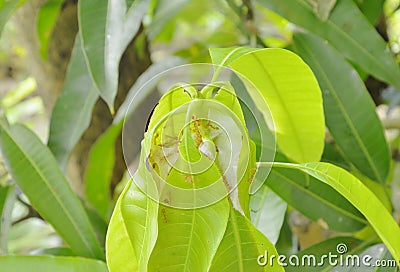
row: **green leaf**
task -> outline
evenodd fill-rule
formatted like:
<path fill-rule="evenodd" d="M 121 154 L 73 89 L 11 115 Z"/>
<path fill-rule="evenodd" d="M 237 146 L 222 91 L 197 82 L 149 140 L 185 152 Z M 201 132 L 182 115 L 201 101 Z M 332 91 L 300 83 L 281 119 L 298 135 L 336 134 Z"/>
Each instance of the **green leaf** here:
<path fill-rule="evenodd" d="M 6 186 L 4 187 L 0 185 L 0 255 L 7 254 L 8 250 L 8 242 L 9 232 L 11 227 L 12 221 L 12 212 L 14 207 L 15 199 L 15 190 L 14 186 Z"/>
<path fill-rule="evenodd" d="M 400 90 L 400 70 L 392 54 L 387 50 L 385 41 L 380 36 L 352 0 L 342 0 L 338 2 L 330 15 L 329 19 L 325 22 L 320 21 L 313 13 L 313 8 L 307 2 L 307 0 L 258 0 L 261 4 L 297 25 L 306 29 L 316 34 L 326 40 L 347 58 L 357 64 L 364 70 L 379 79 L 395 86 Z"/>
<path fill-rule="evenodd" d="M 0 256 L 0 267 L 3 272 L 28 271 L 55 272 L 53 271 L 62 272 L 84 272 L 89 271 L 104 272 L 108 272 L 107 267 L 105 263 L 97 260 L 87 259 L 79 257 L 64 257 L 42 256 Z"/>
<path fill-rule="evenodd" d="M 52 112 L 48 145 L 58 162 L 61 168 L 65 170 L 67 165 L 68 159 L 74 147 L 84 132 L 88 127 L 90 123 L 92 110 L 95 104 L 98 99 L 98 95 L 96 89 L 93 84 L 88 70 L 86 65 L 81 47 L 81 42 L 79 36 L 77 36 L 75 42 L 66 76 L 65 83 L 60 95 L 57 100 Z"/>
<path fill-rule="evenodd" d="M 346 171 L 336 166 L 326 163 L 291 164 L 279 163 L 274 163 L 273 167 L 278 167 L 289 168 L 299 170 L 312 176 L 333 188 L 343 196 L 359 210 L 365 217 L 384 243 L 392 255 L 398 262 L 400 265 L 400 228 L 385 207 L 379 200 L 362 182 Z"/>
<path fill-rule="evenodd" d="M 325 131 L 324 118 L 322 104 L 322 99 L 318 84 L 310 68 L 296 55 L 289 51 L 281 49 L 262 49 L 243 55 L 232 62 L 229 66 L 253 83 L 267 103 L 271 111 L 274 123 L 277 143 L 281 150 L 291 159 L 297 162 L 308 162 L 319 161 L 323 152 Z"/>
<path fill-rule="evenodd" d="M 265 235 L 272 244 L 276 244 L 278 240 L 280 233 L 285 217 L 287 208 L 287 204 L 276 194 L 269 188 L 265 184 L 254 194 L 250 196 L 251 219 L 252 223 L 256 226 L 259 231 Z"/>
<path fill-rule="evenodd" d="M 5 1 L 7 0 L 4 0 L 0 1 L 0 37 L 2 33 L 4 27 L 11 17 L 14 12 L 22 5 L 27 1 L 25 0 L 11 0 Z"/>
<path fill-rule="evenodd" d="M 40 8 L 37 17 L 37 33 L 39 41 L 40 47 L 39 51 L 42 58 L 47 59 L 47 51 L 50 39 L 52 33 L 57 19 L 63 2 L 63 0 L 47 0 Z"/>
<path fill-rule="evenodd" d="M 379 19 L 383 16 L 383 8 L 385 1 L 385 0 L 366 1 L 364 0 L 352 0 L 355 1 L 364 15 L 372 25 L 376 25 L 379 21 Z"/>
<path fill-rule="evenodd" d="M 3 126 L 0 127 L 0 145 L 2 153 L 8 169 L 17 184 L 27 196 L 34 207 L 43 217 L 47 221 L 54 227 L 61 236 L 69 245 L 76 254 L 94 258 L 103 258 L 103 253 L 96 238 L 92 227 L 78 197 L 72 190 L 65 177 L 58 166 L 56 161 L 49 150 L 38 138 L 32 131 L 21 125 L 14 125 L 8 129 Z"/>
<path fill-rule="evenodd" d="M 95 84 L 99 91 L 100 95 L 108 105 L 112 113 L 114 112 L 114 102 L 117 91 L 118 85 L 119 63 L 124 51 L 132 39 L 138 31 L 141 24 L 142 18 L 147 9 L 149 0 L 137 0 L 128 8 L 124 0 L 110 1 L 105 1 L 87 0 L 78 2 L 78 16 L 80 35 L 85 56 L 90 72 Z"/>
<path fill-rule="evenodd" d="M 247 53 L 253 52 L 257 50 L 258 49 L 253 48 L 241 47 L 238 47 L 234 48 L 210 48 L 209 51 L 211 56 L 212 62 L 215 65 L 226 66 L 239 57 Z"/>
<path fill-rule="evenodd" d="M 231 208 L 227 227 L 223 238 L 213 259 L 212 264 L 209 270 L 211 272 L 238 271 L 242 272 L 247 271 L 283 271 L 285 270 L 276 263 L 272 266 L 269 264 L 263 267 L 257 263 L 259 256 L 263 255 L 267 252 L 269 256 L 274 255 L 278 256 L 276 250 L 269 240 L 254 227 L 248 219 L 232 208 Z"/>
<path fill-rule="evenodd" d="M 297 171 L 289 169 L 272 169 L 270 175 L 266 181 L 266 185 L 289 204 L 294 207 L 303 214 L 312 220 L 326 225 L 329 229 L 341 232 L 352 232 L 357 231 L 364 227 L 367 222 L 363 215 L 355 209 L 351 203 L 329 186 L 320 182 L 314 178 Z"/>
<path fill-rule="evenodd" d="M 117 138 L 121 132 L 121 125 L 114 126 L 110 126 L 106 133 L 102 134 L 94 144 L 90 150 L 88 164 L 85 175 L 85 192 L 88 200 L 96 209 L 107 222 L 109 218 L 109 210 L 111 202 L 111 197 L 110 186 L 115 160 L 115 143 Z"/>
<path fill-rule="evenodd" d="M 368 92 L 363 82 L 351 65 L 347 63 L 341 54 L 321 39 L 313 35 L 301 33 L 294 34 L 294 46 L 299 55 L 310 65 L 319 81 L 322 90 L 324 105 L 326 123 L 337 145 L 345 156 L 357 169 L 370 178 L 383 184 L 385 183 L 390 167 L 390 153 L 385 137 L 383 127 L 375 111 L 375 105 Z"/>
<path fill-rule="evenodd" d="M 224 234 L 229 215 L 229 204 L 226 198 L 221 201 L 203 208 L 186 210 L 182 209 L 172 208 L 162 205 L 160 207 L 158 217 L 159 230 L 158 235 L 158 239 L 149 262 L 149 271 L 207 271 L 211 264 L 212 259 L 215 254 Z"/>
<path fill-rule="evenodd" d="M 131 242 L 136 259 L 138 270 L 144 272 L 148 271 L 147 267 L 149 262 L 150 256 L 156 243 L 158 235 L 157 216 L 158 218 L 158 203 L 151 199 L 144 193 L 140 189 L 132 180 L 127 185 L 128 189 L 124 190 L 124 193 L 120 195 L 121 203 L 121 212 L 127 232 Z"/>
<path fill-rule="evenodd" d="M 121 207 L 122 197 L 119 197 L 117 201 L 116 205 L 109 224 L 106 241 L 106 251 L 107 265 L 110 272 L 127 272 L 138 271 L 138 261 L 132 244 L 131 243 L 123 217 L 122 218 Z M 130 187 L 131 180 L 127 185 L 121 195 L 125 195 L 126 192 Z"/>

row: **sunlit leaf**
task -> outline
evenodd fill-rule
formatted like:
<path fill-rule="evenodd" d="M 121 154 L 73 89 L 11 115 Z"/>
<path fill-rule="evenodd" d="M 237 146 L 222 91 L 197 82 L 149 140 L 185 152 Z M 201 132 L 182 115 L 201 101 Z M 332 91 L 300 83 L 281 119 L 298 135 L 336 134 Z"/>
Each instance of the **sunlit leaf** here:
<path fill-rule="evenodd" d="M 110 272 L 126 272 L 137 271 L 138 267 L 138 260 L 130 240 L 124 220 L 122 216 L 121 209 L 121 205 L 122 197 L 120 197 L 117 202 L 112 216 L 109 224 L 106 241 L 106 251 L 107 265 Z M 126 192 L 130 187 L 128 183 L 121 195 L 125 195 Z"/>
<path fill-rule="evenodd" d="M 238 211 L 231 209 L 228 224 L 223 238 L 213 259 L 211 267 L 208 271 L 212 272 L 237 271 L 283 271 L 285 270 L 276 263 L 272 265 L 269 263 L 265 266 L 258 265 L 258 259 L 262 259 L 263 262 L 265 259 L 259 257 L 267 252 L 269 256 L 274 255 L 278 255 L 275 248 L 267 238 L 255 228 L 247 218 L 241 215 Z"/>
<path fill-rule="evenodd" d="M 325 129 L 321 95 L 318 84 L 309 67 L 296 55 L 289 51 L 281 49 L 263 49 L 248 53 L 243 55 L 231 62 L 229 66 L 242 75 L 252 83 L 262 95 L 271 110 L 272 116 L 274 123 L 277 143 L 281 150 L 291 159 L 297 162 L 306 162 L 319 161 L 323 152 Z"/>

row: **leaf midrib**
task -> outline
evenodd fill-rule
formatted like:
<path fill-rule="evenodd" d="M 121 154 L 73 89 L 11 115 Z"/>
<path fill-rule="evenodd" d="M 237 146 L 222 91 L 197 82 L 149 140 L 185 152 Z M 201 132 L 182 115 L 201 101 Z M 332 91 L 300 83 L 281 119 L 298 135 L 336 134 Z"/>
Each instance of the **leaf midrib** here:
<path fill-rule="evenodd" d="M 62 209 L 66 215 L 71 224 L 81 239 L 89 250 L 92 255 L 93 256 L 97 256 L 96 255 L 88 243 L 89 242 L 85 239 L 85 235 L 79 231 L 79 229 L 74 220 L 71 220 L 71 215 L 63 204 L 63 202 L 59 199 L 58 195 L 52 193 L 51 186 L 43 175 L 42 173 L 37 166 L 32 160 L 17 143 L 16 140 L 15 142 L 6 129 L 3 129 L 3 133 L 4 131 L 8 137 L 15 145 L 34 169 L 46 186 L 46 187 L 51 193 L 50 195 L 54 197 L 59 205 Z"/>
<path fill-rule="evenodd" d="M 289 178 L 276 171 L 274 173 L 291 184 L 295 187 L 304 192 L 307 193 L 314 198 L 342 214 L 359 222 L 363 224 L 368 224 L 368 222 L 359 217 L 355 216 L 354 214 L 350 213 L 338 206 L 334 205 L 330 202 L 323 198 L 322 198 L 311 191 L 306 189 L 295 182 L 293 181 Z"/>
<path fill-rule="evenodd" d="M 237 253 L 238 261 L 238 266 L 239 272 L 244 272 L 242 251 L 241 247 L 242 241 L 241 243 L 240 230 L 238 229 L 237 222 L 234 212 L 235 213 L 234 209 L 232 208 L 231 207 L 230 215 L 232 222 L 232 232 L 233 232 L 236 243 L 235 244 Z"/>
<path fill-rule="evenodd" d="M 272 77 L 263 64 L 259 58 L 254 55 L 256 54 L 251 53 L 250 54 L 258 63 L 262 68 L 266 75 L 274 90 L 274 91 L 278 98 L 282 107 L 289 117 L 288 120 L 293 131 L 295 136 L 293 137 L 295 140 L 297 144 L 296 144 L 299 148 L 301 158 L 302 162 L 305 162 L 304 151 L 303 147 L 299 138 L 297 129 L 293 122 L 293 119 L 287 107 L 285 102 L 282 97 Z"/>
<path fill-rule="evenodd" d="M 332 84 L 329 78 L 320 64 L 313 54 L 309 51 L 307 47 L 303 44 L 303 48 L 310 56 L 314 61 L 314 62 L 324 79 L 328 86 L 329 91 L 330 90 L 333 97 L 336 101 L 339 109 L 343 116 L 351 131 L 359 145 L 370 166 L 379 182 L 382 183 L 383 181 L 368 151 L 356 128 L 354 126 L 352 121 L 350 117 L 347 113 L 340 99 L 337 94 L 335 87 Z M 303 42 L 297 41 L 301 44 Z"/>
<path fill-rule="evenodd" d="M 348 33 L 344 31 L 338 26 L 330 19 L 328 19 L 325 23 L 329 26 L 331 27 L 339 33 L 345 39 L 350 43 L 354 45 L 358 50 L 363 52 L 365 56 L 367 56 L 370 61 L 371 61 L 382 70 L 385 71 L 387 70 L 385 65 L 384 65 L 380 62 L 375 60 L 374 56 L 354 39 L 352 39 L 352 36 L 348 34 Z M 296 1 L 301 5 L 310 10 L 311 8 L 305 1 L 301 0 L 294 0 Z M 386 76 L 395 82 L 396 82 L 396 86 L 400 86 L 400 82 L 394 78 L 392 78 L 391 74 L 386 74 Z"/>

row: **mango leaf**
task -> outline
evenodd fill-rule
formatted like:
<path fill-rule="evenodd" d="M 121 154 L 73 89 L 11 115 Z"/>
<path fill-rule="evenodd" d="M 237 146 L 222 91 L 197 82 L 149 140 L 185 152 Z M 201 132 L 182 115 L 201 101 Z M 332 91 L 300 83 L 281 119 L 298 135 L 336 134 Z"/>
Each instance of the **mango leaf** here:
<path fill-rule="evenodd" d="M 353 0 L 358 6 L 364 15 L 372 25 L 376 25 L 379 21 L 379 20 L 383 15 L 383 8 L 385 1 L 385 0 L 366 1 L 362 0 Z"/>
<path fill-rule="evenodd" d="M 259 259 L 265 260 L 261 256 L 268 253 L 268 256 L 274 255 L 278 256 L 276 250 L 269 240 L 254 227 L 248 219 L 232 208 L 231 208 L 227 227 L 225 233 L 212 262 L 210 269 L 208 271 L 213 272 L 236 271 L 283 271 L 285 270 L 276 263 L 272 265 L 269 262 L 265 267 L 258 264 Z"/>
<path fill-rule="evenodd" d="M 137 185 L 132 180 L 126 185 L 128 189 L 124 190 L 124 193 L 120 195 L 121 202 L 120 207 L 126 230 L 130 239 L 136 261 L 132 265 L 137 265 L 139 271 L 148 272 L 147 266 L 148 266 L 151 253 L 155 245 L 158 235 L 157 216 L 158 218 L 158 204 L 141 191 Z"/>
<path fill-rule="evenodd" d="M 258 49 L 253 48 L 241 47 L 232 48 L 210 48 L 209 50 L 213 65 L 226 66 L 230 64 L 230 63 L 239 57 L 247 53 L 253 52 L 257 50 Z"/>
<path fill-rule="evenodd" d="M 47 0 L 40 8 L 37 17 L 37 33 L 39 41 L 40 47 L 39 53 L 45 60 L 47 57 L 47 51 L 50 39 L 52 33 L 57 19 L 63 2 L 63 0 Z"/>
<path fill-rule="evenodd" d="M 287 203 L 283 200 L 269 188 L 265 184 L 254 194 L 250 196 L 251 219 L 252 223 L 256 226 L 259 231 L 265 235 L 272 244 L 276 244 L 278 240 L 285 217 L 287 207 Z"/>
<path fill-rule="evenodd" d="M 226 198 L 221 201 L 204 208 L 187 210 L 172 208 L 161 205 L 158 216 L 159 228 L 159 236 L 149 262 L 149 271 L 156 271 L 193 271 L 207 271 L 215 254 L 224 234 L 229 215 L 229 205 Z"/>
<path fill-rule="evenodd" d="M 374 194 L 359 180 L 345 170 L 333 165 L 326 163 L 290 164 L 286 163 L 274 163 L 273 167 L 288 168 L 298 170 L 312 176 L 335 189 L 361 212 L 378 235 L 385 244 L 391 254 L 398 262 L 400 265 L 400 228 L 385 207 Z M 270 165 L 270 163 L 265 164 Z"/>
<path fill-rule="evenodd" d="M 114 113 L 114 102 L 117 91 L 118 85 L 119 63 L 124 51 L 132 39 L 138 31 L 142 21 L 142 18 L 147 9 L 149 0 L 138 0 L 133 2 L 131 6 L 127 6 L 125 0 L 112 0 L 99 2 L 95 0 L 78 1 L 78 16 L 80 35 L 87 64 L 91 75 L 100 95 L 108 105 L 112 113 Z"/>
<path fill-rule="evenodd" d="M 32 131 L 21 125 L 16 125 L 12 126 L 8 129 L 2 125 L 0 128 L 0 145 L 3 156 L 8 169 L 14 180 L 17 184 L 27 196 L 34 207 L 43 217 L 47 221 L 53 226 L 76 254 L 93 258 L 103 258 L 103 253 L 97 240 L 92 227 L 81 203 L 78 197 L 72 190 L 63 174 L 57 164 L 49 149 L 44 145 Z"/>
<path fill-rule="evenodd" d="M 307 271 L 314 272 L 326 271 L 330 271 L 331 267 L 329 265 L 330 263 L 326 257 L 324 262 L 323 255 L 327 255 L 331 254 L 336 255 L 343 256 L 344 260 L 346 260 L 346 256 L 351 255 L 355 255 L 360 252 L 367 247 L 370 243 L 356 239 L 352 237 L 337 237 L 326 240 L 320 243 L 314 245 L 295 254 L 291 261 L 286 258 L 285 262 L 288 266 L 285 267 L 285 271 L 289 272 L 292 271 L 299 271 L 299 267 L 303 266 L 302 263 L 308 264 L 309 261 L 311 263 L 307 267 Z M 339 245 L 344 245 L 343 248 L 347 248 L 344 253 L 339 255 L 337 250 Z M 345 271 L 348 271 L 348 266 Z"/>
<path fill-rule="evenodd" d="M 108 132 L 101 135 L 91 148 L 89 155 L 89 160 L 85 175 L 85 192 L 88 200 L 96 209 L 106 221 L 108 221 L 109 215 L 109 210 L 111 202 L 111 198 L 110 185 L 113 171 L 113 167 L 115 163 L 115 152 L 114 148 L 110 148 L 116 141 L 121 132 L 121 124 L 114 126 L 110 126 Z M 102 172 L 98 170 L 102 168 Z"/>
<path fill-rule="evenodd" d="M 97 91 L 93 83 L 86 65 L 81 47 L 81 42 L 79 36 L 77 36 L 75 42 L 67 72 L 64 86 L 57 100 L 52 112 L 48 145 L 58 162 L 61 168 L 65 171 L 69 156 L 76 144 L 90 123 L 92 110 L 98 98 Z"/>
<path fill-rule="evenodd" d="M 1 36 L 3 29 L 5 25 L 11 17 L 14 12 L 23 4 L 27 1 L 25 0 L 11 0 L 7 1 L 5 0 L 1 0 L 0 3 L 0 36 Z"/>
<path fill-rule="evenodd" d="M 322 91 L 326 123 L 337 145 L 348 160 L 360 171 L 371 179 L 383 184 L 385 183 L 390 167 L 390 153 L 385 137 L 383 127 L 375 111 L 375 105 L 366 88 L 363 82 L 351 65 L 347 63 L 341 54 L 321 39 L 314 35 L 301 33 L 294 34 L 294 46 L 296 51 L 311 67 L 319 81 Z"/>
<path fill-rule="evenodd" d="M 230 63 L 230 67 L 251 82 L 263 96 L 271 111 L 274 123 L 277 143 L 283 153 L 296 162 L 306 162 L 319 161 L 323 152 L 325 129 L 321 95 L 318 84 L 310 68 L 296 55 L 289 51 L 281 49 L 261 49 L 241 56 Z"/>
<path fill-rule="evenodd" d="M 107 267 L 105 263 L 100 261 L 91 259 L 87 259 L 80 257 L 65 257 L 43 256 L 0 256 L 0 264 L 1 270 L 5 272 L 26 271 L 56 272 L 81 272 L 85 271 L 108 272 Z"/>
<path fill-rule="evenodd" d="M 343 0 L 338 2 L 330 15 L 329 19 L 325 22 L 320 21 L 314 14 L 312 6 L 307 3 L 307 0 L 257 0 L 261 4 L 297 25 L 306 29 L 316 34 L 326 40 L 347 58 L 375 77 L 392 85 L 400 90 L 400 70 L 392 54 L 386 48 L 386 43 L 380 36 L 352 0 Z"/>
<path fill-rule="evenodd" d="M 320 182 L 314 178 L 297 171 L 289 169 L 281 169 L 273 168 L 267 180 L 265 185 L 269 187 L 278 195 L 289 204 L 294 207 L 303 214 L 315 222 L 319 222 L 327 228 L 341 232 L 352 232 L 357 231 L 364 227 L 367 222 L 363 215 L 355 208 L 342 196 L 329 186 Z"/>
<path fill-rule="evenodd" d="M 4 187 L 0 185 L 0 255 L 7 254 L 8 250 L 8 242 L 9 232 L 11 227 L 12 221 L 12 213 L 16 197 L 15 196 L 15 190 L 14 186 L 6 186 Z"/>
<path fill-rule="evenodd" d="M 106 253 L 107 265 L 110 272 L 125 272 L 138 271 L 138 261 L 133 247 L 130 240 L 124 220 L 122 216 L 121 209 L 121 205 L 122 197 L 119 197 L 116 204 L 115 208 L 110 221 L 106 239 Z M 131 181 L 129 181 L 121 195 L 125 195 L 126 191 L 130 188 Z"/>

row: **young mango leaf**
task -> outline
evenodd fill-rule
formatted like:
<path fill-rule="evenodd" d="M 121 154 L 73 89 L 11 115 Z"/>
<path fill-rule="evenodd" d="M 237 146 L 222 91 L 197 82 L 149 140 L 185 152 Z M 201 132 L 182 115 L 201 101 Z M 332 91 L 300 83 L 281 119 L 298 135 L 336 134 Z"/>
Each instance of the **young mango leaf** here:
<path fill-rule="evenodd" d="M 159 229 L 157 242 L 149 262 L 149 271 L 207 271 L 211 264 L 212 259 L 216 252 L 224 234 L 229 215 L 229 204 L 226 198 L 221 201 L 204 208 L 187 210 L 167 207 L 162 205 L 160 207 L 158 218 Z"/>
<path fill-rule="evenodd" d="M 301 171 L 332 187 L 343 196 L 361 212 L 365 217 L 381 239 L 385 244 L 392 256 L 397 260 L 400 266 L 400 228 L 385 207 L 375 195 L 359 180 L 345 170 L 333 165 L 326 163 L 291 164 L 287 163 L 274 163 L 273 167 L 288 168 Z M 267 163 L 265 164 L 269 165 L 272 163 Z M 261 165 L 265 163 L 260 163 Z"/>
<path fill-rule="evenodd" d="M 39 41 L 40 47 L 39 52 L 43 59 L 47 59 L 47 51 L 51 35 L 60 11 L 61 7 L 63 3 L 63 0 L 47 0 L 40 8 L 37 17 L 37 34 Z"/>
<path fill-rule="evenodd" d="M 258 49 L 253 48 L 241 47 L 238 47 L 234 48 L 210 48 L 209 50 L 213 65 L 226 66 L 228 66 L 231 62 L 243 55 L 247 53 L 253 52 L 257 50 Z"/>
<path fill-rule="evenodd" d="M 95 86 L 94 86 L 85 62 L 79 36 L 77 36 L 75 42 L 70 62 L 67 71 L 64 87 L 54 106 L 51 118 L 48 145 L 58 162 L 61 168 L 65 170 L 67 165 L 68 159 L 74 147 L 90 123 L 91 117 L 91 113 L 95 104 L 98 99 L 98 94 Z"/>
<path fill-rule="evenodd" d="M 150 256 L 156 243 L 158 235 L 157 216 L 158 218 L 158 203 L 151 199 L 143 192 L 139 188 L 132 180 L 127 186 L 128 187 L 120 197 L 121 201 L 120 207 L 122 216 L 128 236 L 129 236 L 130 240 L 136 260 L 132 265 L 137 265 L 138 271 L 142 271 L 144 272 L 149 271 L 147 267 L 149 263 Z M 119 269 L 115 271 L 120 271 Z"/>
<path fill-rule="evenodd" d="M 257 261 L 265 261 L 265 258 L 272 255 L 278 255 L 275 248 L 267 238 L 255 228 L 249 220 L 234 209 L 231 208 L 227 227 L 225 233 L 212 262 L 211 266 L 208 271 L 212 272 L 245 271 L 283 271 L 285 270 L 276 263 L 273 264 L 269 263 L 262 267 Z M 267 252 L 268 256 L 265 256 Z"/>
<path fill-rule="evenodd" d="M 114 102 L 117 91 L 118 85 L 119 63 L 124 51 L 132 39 L 136 34 L 141 24 L 143 15 L 147 11 L 149 0 L 138 0 L 133 2 L 131 6 L 127 6 L 126 0 L 112 0 L 99 2 L 95 0 L 78 1 L 78 16 L 80 35 L 82 41 L 82 45 L 89 70 L 95 84 L 98 89 L 100 95 L 108 105 L 112 113 L 114 113 Z"/>
<path fill-rule="evenodd" d="M 133 247 L 131 243 L 123 217 L 122 218 L 121 207 L 122 197 L 119 197 L 115 206 L 109 225 L 106 240 L 106 253 L 107 265 L 110 272 L 125 272 L 138 271 L 138 260 Z M 121 195 L 125 195 L 126 191 L 130 188 L 131 180 L 130 180 L 125 187 Z"/>
<path fill-rule="evenodd" d="M 262 95 L 271 110 L 275 128 L 277 144 L 285 154 L 294 161 L 299 162 L 308 162 L 319 161 L 323 152 L 325 131 L 324 117 L 322 105 L 322 96 L 317 82 L 310 68 L 296 55 L 289 51 L 281 49 L 263 49 L 245 54 L 232 61 L 229 66 L 252 83 Z"/>
<path fill-rule="evenodd" d="M 355 208 L 342 196 L 329 186 L 321 183 L 314 178 L 297 171 L 289 169 L 276 169 L 271 170 L 270 175 L 266 181 L 265 185 L 269 187 L 278 195 L 289 204 L 294 207 L 303 214 L 315 222 L 319 222 L 327 228 L 341 232 L 353 232 L 361 229 L 368 223 L 363 215 Z"/>
<path fill-rule="evenodd" d="M 8 128 L 1 124 L 0 131 L 0 147 L 7 167 L 14 180 L 17 184 L 27 196 L 35 209 L 42 215 L 45 220 L 49 222 L 69 245 L 74 252 L 82 256 L 102 259 L 104 256 L 85 211 L 78 197 L 72 190 L 54 158 L 49 150 L 32 131 L 21 125 L 15 125 Z"/>
<path fill-rule="evenodd" d="M 20 6 L 26 2 L 26 0 L 13 0 L 5 1 L 7 0 L 4 0 L 0 1 L 0 36 L 1 36 L 3 29 L 5 25 L 8 21 L 12 15 Z"/>
<path fill-rule="evenodd" d="M 100 261 L 91 259 L 87 259 L 80 257 L 65 257 L 43 256 L 0 256 L 0 264 L 1 270 L 5 272 L 26 271 L 56 272 L 78 272 L 85 271 L 108 272 L 107 267 L 105 263 Z"/>
<path fill-rule="evenodd" d="M 285 18 L 325 39 L 347 58 L 375 77 L 392 85 L 400 89 L 400 70 L 392 54 L 387 50 L 385 42 L 352 0 L 343 0 L 338 2 L 330 15 L 329 19 L 325 22 L 320 21 L 314 14 L 312 6 L 307 3 L 307 0 L 258 0 L 261 4 Z"/>
<path fill-rule="evenodd" d="M 359 77 L 357 73 L 347 61 L 342 57 L 340 53 L 323 40 L 314 35 L 303 33 L 296 33 L 293 38 L 295 51 L 308 63 L 315 74 L 318 80 L 322 90 L 326 123 L 334 140 L 345 156 L 359 171 L 373 180 L 383 184 L 385 183 L 390 167 L 390 153 L 385 137 L 383 127 L 376 113 L 374 103 L 367 90 L 363 82 Z"/>
<path fill-rule="evenodd" d="M 278 240 L 285 217 L 287 208 L 287 203 L 283 200 L 269 188 L 265 184 L 254 194 L 250 196 L 251 219 L 252 223 L 256 226 L 258 230 L 266 236 L 271 243 L 275 245 Z"/>
<path fill-rule="evenodd" d="M 12 213 L 16 197 L 15 196 L 15 190 L 14 186 L 6 186 L 4 187 L 0 185 L 0 255 L 5 255 L 8 251 L 8 241 L 9 233 L 12 222 Z"/>
<path fill-rule="evenodd" d="M 108 133 L 102 134 L 94 144 L 90 150 L 88 164 L 85 175 L 85 192 L 88 200 L 96 209 L 107 222 L 109 218 L 109 210 L 111 202 L 111 197 L 110 186 L 112 175 L 113 167 L 115 163 L 115 149 L 110 147 L 114 145 L 118 136 L 121 134 L 121 124 L 117 124 L 117 125 L 109 127 Z M 102 172 L 98 170 L 102 168 Z"/>

